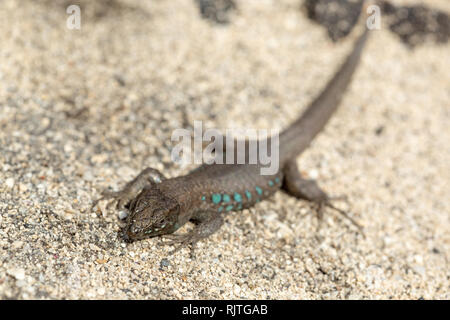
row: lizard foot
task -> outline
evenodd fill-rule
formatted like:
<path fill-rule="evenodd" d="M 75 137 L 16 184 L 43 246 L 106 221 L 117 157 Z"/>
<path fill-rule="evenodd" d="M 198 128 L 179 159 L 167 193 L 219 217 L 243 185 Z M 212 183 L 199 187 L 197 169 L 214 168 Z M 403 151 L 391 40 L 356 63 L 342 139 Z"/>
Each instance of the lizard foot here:
<path fill-rule="evenodd" d="M 332 202 L 337 201 L 348 201 L 347 197 L 345 196 L 330 197 L 326 192 L 321 189 L 315 180 L 306 179 L 302 177 L 295 161 L 287 162 L 284 172 L 285 175 L 283 189 L 289 194 L 297 198 L 309 201 L 316 206 L 319 223 L 317 229 L 318 231 L 320 229 L 324 210 L 327 207 L 332 209 L 340 214 L 352 223 L 359 231 L 365 237 L 362 227 L 352 218 L 345 211 L 334 206 Z"/>
<path fill-rule="evenodd" d="M 145 187 L 150 185 L 159 183 L 165 179 L 162 173 L 160 173 L 157 169 L 151 168 L 146 168 L 137 176 L 131 181 L 126 184 L 124 188 L 120 191 L 113 192 L 109 191 L 102 191 L 102 197 L 93 202 L 91 209 L 97 205 L 99 201 L 106 200 L 112 200 L 107 204 L 107 209 L 111 208 L 116 203 L 116 209 L 124 210 L 127 206 Z"/>
<path fill-rule="evenodd" d="M 189 232 L 191 233 L 177 235 L 173 234 L 163 235 L 162 238 L 170 239 L 172 241 L 163 241 L 163 244 L 168 245 L 176 245 L 175 249 L 169 252 L 170 256 L 171 255 L 175 253 L 181 249 L 186 246 L 191 246 L 191 251 L 193 251 L 197 242 L 202 239 L 201 237 L 197 235 L 193 232 Z"/>
<path fill-rule="evenodd" d="M 318 232 L 320 229 L 323 218 L 324 209 L 327 207 L 334 210 L 348 220 L 357 228 L 364 238 L 365 238 L 365 233 L 364 235 L 363 227 L 358 223 L 351 217 L 347 214 L 349 213 L 337 207 L 332 203 L 332 201 L 341 200 L 345 197 L 345 201 L 346 199 L 345 195 L 344 197 L 328 197 L 324 200 L 317 202 L 313 201 L 316 207 L 316 210 L 319 222 L 317 229 Z"/>
<path fill-rule="evenodd" d="M 187 233 L 183 234 L 168 234 L 163 236 L 164 238 L 168 238 L 172 240 L 164 243 L 169 245 L 180 244 L 169 254 L 172 254 L 178 251 L 183 247 L 189 244 L 193 250 L 196 243 L 200 240 L 206 238 L 211 235 L 219 229 L 223 223 L 223 218 L 214 211 L 207 211 L 202 214 L 198 214 L 195 220 L 197 224 L 193 230 Z"/>
<path fill-rule="evenodd" d="M 91 209 L 95 207 L 98 203 L 99 202 L 105 200 L 109 200 L 109 201 L 106 207 L 108 210 L 115 205 L 116 209 L 120 210 L 124 210 L 131 200 L 133 200 L 135 196 L 129 192 L 125 189 L 122 189 L 124 190 L 114 192 L 112 191 L 108 191 L 106 190 L 102 192 L 102 197 L 94 201 L 91 207 Z"/>

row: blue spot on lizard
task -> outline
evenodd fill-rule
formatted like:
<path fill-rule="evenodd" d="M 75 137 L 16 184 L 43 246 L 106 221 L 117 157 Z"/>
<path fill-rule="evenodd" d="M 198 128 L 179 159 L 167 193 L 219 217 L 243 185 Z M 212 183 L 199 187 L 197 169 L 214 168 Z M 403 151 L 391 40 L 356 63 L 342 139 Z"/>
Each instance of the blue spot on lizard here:
<path fill-rule="evenodd" d="M 224 194 L 223 197 L 223 202 L 227 203 L 231 201 L 229 200 L 231 200 L 229 195 L 228 194 Z"/>
<path fill-rule="evenodd" d="M 215 205 L 216 204 L 220 203 L 221 199 L 222 198 L 220 194 L 213 194 L 212 197 L 212 201 Z"/>

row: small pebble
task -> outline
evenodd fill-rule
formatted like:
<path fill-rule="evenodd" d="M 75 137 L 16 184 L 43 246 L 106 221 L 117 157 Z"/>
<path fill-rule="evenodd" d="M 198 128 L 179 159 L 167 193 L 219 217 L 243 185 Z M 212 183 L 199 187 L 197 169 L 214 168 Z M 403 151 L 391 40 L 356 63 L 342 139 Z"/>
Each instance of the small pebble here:
<path fill-rule="evenodd" d="M 5 184 L 8 189 L 12 189 L 15 183 L 15 180 L 12 178 L 8 178 L 7 180 L 6 178 Z"/>
<path fill-rule="evenodd" d="M 125 220 L 127 218 L 128 214 L 129 213 L 125 210 L 120 210 L 118 214 L 119 219 L 121 220 Z"/>
<path fill-rule="evenodd" d="M 7 273 L 11 276 L 15 278 L 17 280 L 24 280 L 25 278 L 25 273 L 24 269 L 20 268 L 13 268 L 8 270 L 7 269 Z"/>
<path fill-rule="evenodd" d="M 169 260 L 164 258 L 164 260 L 163 258 L 160 262 L 160 266 L 161 268 L 168 267 L 170 264 Z"/>

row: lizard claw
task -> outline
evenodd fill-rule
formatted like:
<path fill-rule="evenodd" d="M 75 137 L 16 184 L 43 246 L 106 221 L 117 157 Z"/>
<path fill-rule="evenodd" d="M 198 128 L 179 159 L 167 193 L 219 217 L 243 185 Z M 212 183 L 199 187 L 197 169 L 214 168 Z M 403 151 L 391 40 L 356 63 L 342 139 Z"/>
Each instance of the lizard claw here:
<path fill-rule="evenodd" d="M 340 214 L 345 218 L 348 220 L 357 228 L 364 238 L 366 238 L 363 229 L 363 227 L 351 217 L 348 214 L 348 212 L 338 208 L 331 203 L 329 200 L 320 205 L 328 207 L 334 210 Z"/>
<path fill-rule="evenodd" d="M 327 207 L 337 212 L 352 223 L 358 230 L 362 235 L 365 239 L 365 233 L 364 235 L 363 227 L 351 217 L 348 214 L 348 212 L 338 208 L 332 204 L 332 201 L 343 201 L 348 202 L 348 200 L 347 196 L 328 197 L 328 195 L 324 201 L 318 202 L 315 203 L 317 207 L 317 212 L 319 223 L 316 231 L 320 231 L 321 223 L 323 219 L 323 213 L 325 208 Z"/>
<path fill-rule="evenodd" d="M 115 191 L 117 192 L 110 191 L 106 191 L 106 190 L 101 193 L 102 197 L 94 201 L 91 207 L 92 210 L 98 203 L 99 202 L 105 200 L 109 200 L 108 205 L 107 203 L 106 207 L 108 210 L 112 208 L 115 204 L 116 209 L 119 210 L 123 210 L 126 206 L 132 199 L 132 197 L 129 197 L 127 193 L 123 191 Z"/>

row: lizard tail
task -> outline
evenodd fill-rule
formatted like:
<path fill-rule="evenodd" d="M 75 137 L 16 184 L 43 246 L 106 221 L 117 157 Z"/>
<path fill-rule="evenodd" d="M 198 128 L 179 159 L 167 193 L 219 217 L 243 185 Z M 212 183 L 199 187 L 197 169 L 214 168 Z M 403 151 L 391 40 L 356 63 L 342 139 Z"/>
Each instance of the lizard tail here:
<path fill-rule="evenodd" d="M 348 56 L 343 64 L 316 99 L 311 103 L 303 114 L 291 125 L 280 134 L 280 163 L 282 164 L 292 158 L 304 151 L 315 137 L 322 129 L 337 108 L 342 97 L 351 80 L 353 74 L 359 62 L 362 51 L 369 35 L 369 29 L 364 26 L 364 30 L 355 43 L 353 50 Z"/>

